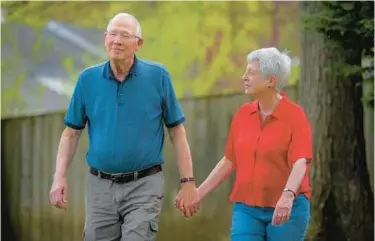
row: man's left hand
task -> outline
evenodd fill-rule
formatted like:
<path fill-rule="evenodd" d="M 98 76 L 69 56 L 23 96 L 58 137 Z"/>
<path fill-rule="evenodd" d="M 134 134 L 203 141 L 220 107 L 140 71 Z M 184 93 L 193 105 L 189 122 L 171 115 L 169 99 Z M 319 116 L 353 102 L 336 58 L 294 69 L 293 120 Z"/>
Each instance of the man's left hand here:
<path fill-rule="evenodd" d="M 288 221 L 290 217 L 292 208 L 293 207 L 294 195 L 292 192 L 286 191 L 284 192 L 283 192 L 279 200 L 276 205 L 273 216 L 272 221 L 272 225 L 281 225 Z"/>
<path fill-rule="evenodd" d="M 176 207 L 177 208 L 187 217 L 193 216 L 199 209 L 199 198 L 197 189 L 194 182 L 189 182 L 181 184 L 181 188 L 178 194 L 177 194 L 175 203 Z"/>

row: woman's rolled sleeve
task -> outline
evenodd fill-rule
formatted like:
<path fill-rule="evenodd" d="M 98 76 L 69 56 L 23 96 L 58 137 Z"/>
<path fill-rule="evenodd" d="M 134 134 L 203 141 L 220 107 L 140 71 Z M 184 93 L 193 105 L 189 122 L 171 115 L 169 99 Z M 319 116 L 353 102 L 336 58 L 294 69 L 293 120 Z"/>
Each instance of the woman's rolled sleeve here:
<path fill-rule="evenodd" d="M 231 126 L 227 140 L 225 152 L 225 155 L 226 159 L 233 162 L 233 164 L 237 164 L 235 162 L 234 142 L 234 129 L 233 120 Z"/>
<path fill-rule="evenodd" d="M 292 137 L 288 152 L 288 160 L 291 165 L 293 165 L 298 159 L 305 158 L 308 164 L 313 158 L 312 141 L 312 131 L 311 126 L 305 114 L 296 124 L 293 129 L 292 133 Z"/>

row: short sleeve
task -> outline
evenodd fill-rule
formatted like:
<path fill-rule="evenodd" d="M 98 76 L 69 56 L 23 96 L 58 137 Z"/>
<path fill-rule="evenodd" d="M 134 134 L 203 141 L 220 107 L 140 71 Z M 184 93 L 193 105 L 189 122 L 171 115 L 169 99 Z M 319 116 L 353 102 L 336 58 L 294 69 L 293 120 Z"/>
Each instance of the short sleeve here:
<path fill-rule="evenodd" d="M 232 161 L 235 165 L 236 157 L 235 159 L 234 144 L 234 137 L 235 133 L 234 126 L 234 117 L 233 119 L 230 127 L 229 134 L 227 140 L 225 152 L 225 156 L 227 160 Z"/>
<path fill-rule="evenodd" d="M 312 140 L 312 131 L 311 126 L 309 122 L 305 113 L 303 115 L 293 128 L 291 141 L 288 152 L 288 161 L 292 166 L 297 160 L 301 158 L 305 158 L 308 163 L 313 159 Z"/>
<path fill-rule="evenodd" d="M 87 121 L 85 107 L 84 102 L 84 98 L 82 86 L 82 76 L 80 75 L 77 82 L 71 98 L 70 102 L 66 115 L 65 114 L 64 124 L 69 127 L 77 130 L 81 130 L 85 128 L 86 122 Z"/>
<path fill-rule="evenodd" d="M 185 117 L 179 102 L 176 96 L 174 88 L 171 79 L 170 75 L 167 70 L 163 71 L 162 80 L 162 85 L 163 91 L 162 96 L 163 118 L 165 123 L 168 128 L 171 128 L 176 126 L 184 122 L 185 121 Z"/>

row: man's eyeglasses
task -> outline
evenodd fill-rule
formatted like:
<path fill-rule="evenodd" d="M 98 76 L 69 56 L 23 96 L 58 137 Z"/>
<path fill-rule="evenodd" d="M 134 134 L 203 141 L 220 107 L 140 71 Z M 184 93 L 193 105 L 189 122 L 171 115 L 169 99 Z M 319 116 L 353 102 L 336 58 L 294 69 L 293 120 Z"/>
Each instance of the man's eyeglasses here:
<path fill-rule="evenodd" d="M 119 39 L 128 40 L 134 38 L 140 38 L 138 37 L 137 36 L 126 33 L 117 32 L 111 31 L 108 32 L 109 36 L 114 38 L 118 36 L 121 38 Z"/>

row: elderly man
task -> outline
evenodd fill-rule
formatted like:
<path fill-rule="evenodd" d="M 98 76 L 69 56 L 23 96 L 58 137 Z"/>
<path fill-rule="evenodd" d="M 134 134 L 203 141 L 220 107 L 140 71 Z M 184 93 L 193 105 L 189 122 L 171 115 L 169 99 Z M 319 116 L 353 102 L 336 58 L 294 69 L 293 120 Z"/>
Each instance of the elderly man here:
<path fill-rule="evenodd" d="M 183 124 L 185 118 L 175 94 L 169 73 L 163 65 L 137 58 L 135 54 L 142 46 L 141 26 L 135 17 L 121 12 L 111 20 L 104 35 L 105 45 L 109 60 L 104 63 L 87 68 L 80 74 L 64 121 L 66 128 L 63 132 L 58 150 L 54 179 L 50 193 L 50 203 L 57 208 L 66 208 L 68 190 L 66 172 L 75 152 L 83 128 L 88 124 L 89 148 L 86 157 L 89 168 L 86 178 L 86 219 L 84 231 L 84 241 L 110 241 L 114 240 L 129 241 L 155 241 L 158 228 L 158 218 L 161 211 L 164 192 L 164 182 L 162 169 L 163 159 L 162 153 L 164 137 L 163 124 L 167 126 L 170 138 L 176 151 L 181 179 L 181 189 L 175 200 L 184 206 L 185 216 L 192 216 L 197 210 L 198 197 L 193 174 L 191 156 Z"/>

